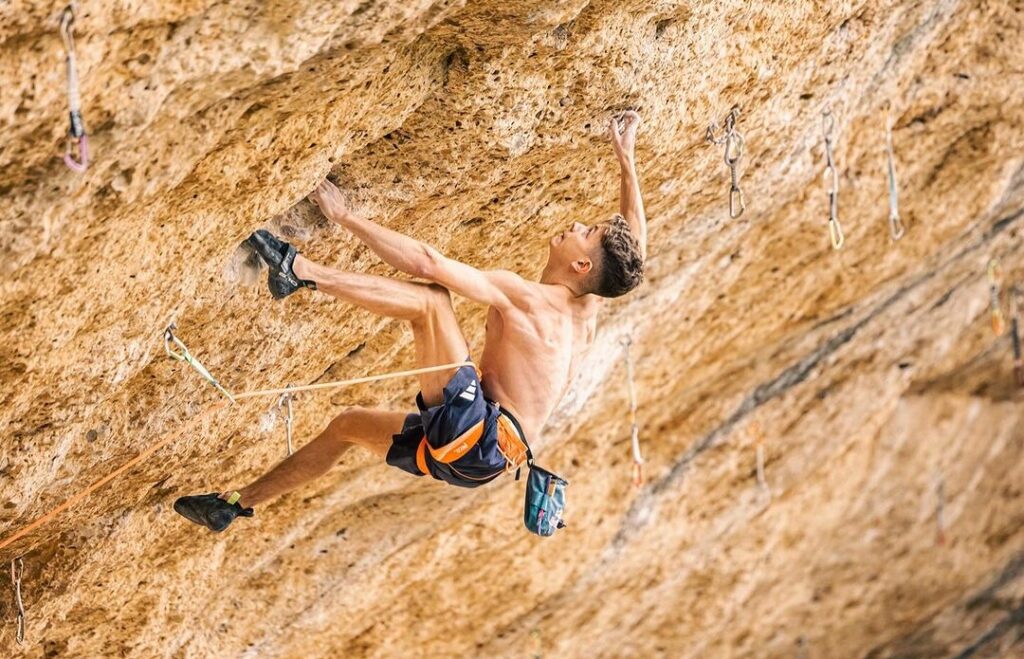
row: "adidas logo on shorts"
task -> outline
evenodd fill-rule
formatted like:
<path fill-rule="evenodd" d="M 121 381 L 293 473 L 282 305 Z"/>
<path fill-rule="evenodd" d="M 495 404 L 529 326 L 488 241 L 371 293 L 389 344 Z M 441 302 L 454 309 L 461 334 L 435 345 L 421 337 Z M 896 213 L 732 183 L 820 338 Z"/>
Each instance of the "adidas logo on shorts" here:
<path fill-rule="evenodd" d="M 466 400 L 471 401 L 475 400 L 476 388 L 476 382 L 471 382 L 464 391 L 460 393 L 459 397 Z"/>

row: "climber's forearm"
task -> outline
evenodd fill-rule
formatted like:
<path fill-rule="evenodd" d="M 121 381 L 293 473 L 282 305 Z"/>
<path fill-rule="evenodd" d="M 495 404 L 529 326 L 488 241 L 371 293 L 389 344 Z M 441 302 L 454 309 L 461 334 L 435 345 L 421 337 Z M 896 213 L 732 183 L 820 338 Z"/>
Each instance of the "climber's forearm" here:
<path fill-rule="evenodd" d="M 417 277 L 423 277 L 430 263 L 429 247 L 420 241 L 350 213 L 335 220 L 361 240 L 384 261 L 398 270 Z"/>
<path fill-rule="evenodd" d="M 620 158 L 621 177 L 620 182 L 620 214 L 625 218 L 638 242 L 639 242 L 642 258 L 646 259 L 647 234 L 646 219 L 634 158 L 632 156 Z"/>

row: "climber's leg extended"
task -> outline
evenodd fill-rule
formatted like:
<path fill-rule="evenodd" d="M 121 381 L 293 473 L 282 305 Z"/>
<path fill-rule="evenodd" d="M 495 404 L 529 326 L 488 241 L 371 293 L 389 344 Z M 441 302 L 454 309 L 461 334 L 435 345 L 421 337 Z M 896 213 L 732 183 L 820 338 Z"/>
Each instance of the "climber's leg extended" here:
<path fill-rule="evenodd" d="M 303 279 L 315 282 L 317 289 L 343 301 L 357 305 L 377 314 L 409 321 L 413 330 L 418 366 L 425 367 L 465 361 L 470 353 L 454 312 L 448 291 L 443 286 L 394 279 L 381 276 L 343 271 L 317 264 L 299 255 L 294 264 L 296 274 Z M 443 389 L 457 370 L 453 369 L 419 375 L 422 396 L 427 406 L 439 405 L 443 400 Z"/>
<path fill-rule="evenodd" d="M 378 409 L 352 407 L 339 413 L 318 436 L 252 483 L 237 490 L 202 495 L 181 497 L 174 503 L 174 509 L 189 520 L 218 532 L 223 530 L 238 516 L 253 516 L 252 507 L 277 497 L 327 473 L 351 445 L 363 446 L 379 457 L 384 458 L 392 442 L 392 435 L 401 431 L 408 414 Z"/>
<path fill-rule="evenodd" d="M 393 434 L 400 432 L 407 413 L 359 407 L 345 409 L 336 416 L 318 436 L 252 483 L 238 490 L 241 496 L 238 503 L 245 507 L 256 506 L 294 489 L 327 473 L 331 468 L 351 446 L 358 445 L 367 449 L 382 459 L 386 456 Z M 226 499 L 232 492 L 229 491 L 221 496 Z"/>

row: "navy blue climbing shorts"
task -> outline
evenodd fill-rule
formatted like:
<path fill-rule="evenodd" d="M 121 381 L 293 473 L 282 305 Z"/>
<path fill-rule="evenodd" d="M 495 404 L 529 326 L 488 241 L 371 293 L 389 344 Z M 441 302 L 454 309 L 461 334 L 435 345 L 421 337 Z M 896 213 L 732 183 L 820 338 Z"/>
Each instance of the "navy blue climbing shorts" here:
<path fill-rule="evenodd" d="M 462 487 L 476 487 L 491 481 L 505 471 L 508 463 L 498 444 L 498 420 L 501 415 L 509 416 L 494 403 L 484 398 L 476 369 L 472 366 L 462 366 L 451 378 L 443 390 L 443 401 L 439 406 L 427 407 L 420 392 L 415 399 L 420 412 L 408 415 L 399 434 L 395 434 L 386 458 L 387 463 L 415 475 L 430 475 L 434 478 Z"/>

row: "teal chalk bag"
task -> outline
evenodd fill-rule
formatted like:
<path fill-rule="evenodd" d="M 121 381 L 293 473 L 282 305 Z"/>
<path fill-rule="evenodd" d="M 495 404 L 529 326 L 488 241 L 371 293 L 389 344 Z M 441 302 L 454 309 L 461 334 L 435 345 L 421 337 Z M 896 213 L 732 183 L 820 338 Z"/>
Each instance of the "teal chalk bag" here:
<path fill-rule="evenodd" d="M 566 526 L 562 518 L 565 506 L 565 492 L 568 482 L 560 477 L 534 464 L 531 456 L 528 462 L 529 472 L 526 484 L 524 518 L 524 524 L 529 531 L 541 536 L 552 536 L 556 530 Z"/>

